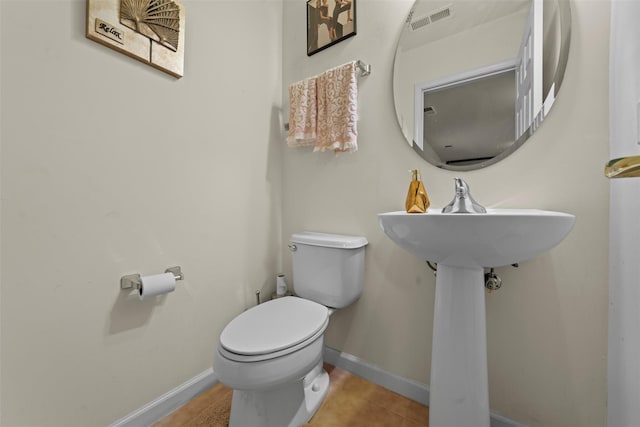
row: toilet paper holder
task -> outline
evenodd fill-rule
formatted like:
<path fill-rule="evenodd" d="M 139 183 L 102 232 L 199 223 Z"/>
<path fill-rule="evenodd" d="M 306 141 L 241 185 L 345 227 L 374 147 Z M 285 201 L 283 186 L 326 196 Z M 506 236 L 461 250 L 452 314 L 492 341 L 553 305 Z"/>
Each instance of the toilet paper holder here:
<path fill-rule="evenodd" d="M 132 274 L 121 277 L 120 284 L 121 289 L 134 289 L 139 290 L 141 287 L 141 274 Z M 184 275 L 181 270 L 181 266 L 174 266 L 176 267 L 167 268 L 164 273 L 172 273 L 176 281 L 184 279 Z"/>

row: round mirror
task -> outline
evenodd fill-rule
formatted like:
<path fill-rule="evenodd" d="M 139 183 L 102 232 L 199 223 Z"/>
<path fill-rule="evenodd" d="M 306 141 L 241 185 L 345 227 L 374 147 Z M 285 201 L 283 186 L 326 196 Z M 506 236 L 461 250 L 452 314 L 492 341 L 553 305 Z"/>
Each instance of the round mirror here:
<path fill-rule="evenodd" d="M 535 132 L 549 112 L 557 96 L 565 72 L 570 40 L 570 9 L 568 0 L 416 0 L 404 24 L 395 55 L 393 89 L 397 119 L 407 141 L 424 159 L 441 168 L 461 171 L 482 168 L 503 159 L 520 146 Z"/>

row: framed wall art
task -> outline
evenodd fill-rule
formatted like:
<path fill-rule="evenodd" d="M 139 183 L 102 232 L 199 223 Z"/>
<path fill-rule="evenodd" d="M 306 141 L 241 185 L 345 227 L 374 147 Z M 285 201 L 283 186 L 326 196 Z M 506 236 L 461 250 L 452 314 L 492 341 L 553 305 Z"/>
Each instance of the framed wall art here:
<path fill-rule="evenodd" d="M 310 56 L 339 42 L 348 38 L 356 35 L 356 0 L 307 0 L 307 55 Z"/>
<path fill-rule="evenodd" d="M 184 7 L 176 0 L 87 0 L 87 16 L 86 37 L 178 78 L 183 76 L 184 52 L 184 38 L 185 16 Z"/>

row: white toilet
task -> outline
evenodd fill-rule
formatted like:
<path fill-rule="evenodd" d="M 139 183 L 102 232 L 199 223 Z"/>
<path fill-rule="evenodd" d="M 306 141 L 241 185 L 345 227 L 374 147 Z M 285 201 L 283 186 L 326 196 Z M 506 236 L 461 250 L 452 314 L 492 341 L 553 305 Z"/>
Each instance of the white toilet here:
<path fill-rule="evenodd" d="M 291 235 L 293 286 L 296 297 L 288 296 L 269 301 L 254 307 L 237 316 L 222 331 L 214 360 L 214 371 L 222 383 L 234 389 L 229 427 L 296 427 L 309 421 L 322 402 L 329 388 L 329 378 L 322 365 L 323 337 L 333 309 L 346 307 L 359 298 L 363 288 L 365 246 L 369 243 L 365 237 L 305 232 Z"/>

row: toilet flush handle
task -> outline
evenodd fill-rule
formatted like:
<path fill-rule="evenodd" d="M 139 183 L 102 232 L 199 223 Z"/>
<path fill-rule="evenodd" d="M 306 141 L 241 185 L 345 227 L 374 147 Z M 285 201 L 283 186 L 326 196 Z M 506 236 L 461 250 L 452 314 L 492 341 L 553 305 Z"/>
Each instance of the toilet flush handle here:
<path fill-rule="evenodd" d="M 293 252 L 297 250 L 297 246 L 295 244 L 291 243 L 289 245 L 288 243 L 288 248 Z"/>

